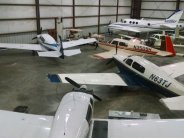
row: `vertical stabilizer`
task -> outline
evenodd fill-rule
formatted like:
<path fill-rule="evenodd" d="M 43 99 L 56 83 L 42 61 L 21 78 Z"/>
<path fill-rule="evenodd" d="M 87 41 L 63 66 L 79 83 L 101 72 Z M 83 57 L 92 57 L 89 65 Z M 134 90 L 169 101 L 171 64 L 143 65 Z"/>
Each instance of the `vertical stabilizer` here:
<path fill-rule="evenodd" d="M 183 10 L 178 10 L 176 11 L 168 17 L 165 21 L 167 23 L 178 23 L 183 13 Z"/>
<path fill-rule="evenodd" d="M 172 40 L 171 40 L 170 36 L 161 36 L 161 45 L 160 50 L 165 51 L 172 53 L 173 56 L 177 55 L 176 54 L 173 44 Z"/>

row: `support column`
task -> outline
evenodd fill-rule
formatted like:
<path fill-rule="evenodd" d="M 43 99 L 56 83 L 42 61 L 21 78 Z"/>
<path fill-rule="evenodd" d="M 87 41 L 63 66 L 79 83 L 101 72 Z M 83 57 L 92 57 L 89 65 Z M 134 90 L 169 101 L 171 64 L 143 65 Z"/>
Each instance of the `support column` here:
<path fill-rule="evenodd" d="M 100 13 L 101 15 L 100 11 L 101 5 L 101 0 L 99 0 L 98 11 L 98 34 L 100 34 Z"/>
<path fill-rule="evenodd" d="M 177 0 L 176 3 L 176 10 L 179 10 L 180 8 L 180 0 Z"/>
<path fill-rule="evenodd" d="M 117 0 L 117 1 L 116 14 L 116 23 L 118 21 L 119 9 L 119 0 Z"/>
<path fill-rule="evenodd" d="M 131 18 L 140 19 L 141 10 L 141 6 L 142 0 L 132 0 L 131 11 Z"/>
<path fill-rule="evenodd" d="M 39 0 L 35 0 L 36 8 L 36 18 L 37 30 L 37 34 L 38 34 L 42 33 L 40 31 L 40 11 L 39 4 Z"/>
<path fill-rule="evenodd" d="M 73 0 L 73 28 L 75 28 L 75 0 Z"/>

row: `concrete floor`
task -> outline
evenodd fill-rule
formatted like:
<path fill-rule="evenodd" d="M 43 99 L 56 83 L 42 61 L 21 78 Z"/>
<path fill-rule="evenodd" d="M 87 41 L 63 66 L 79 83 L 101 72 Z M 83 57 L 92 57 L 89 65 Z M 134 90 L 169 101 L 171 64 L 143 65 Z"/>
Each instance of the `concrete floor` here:
<path fill-rule="evenodd" d="M 71 57 L 66 57 L 64 60 L 56 58 L 43 58 L 36 56 L 32 56 L 32 52 L 28 51 L 8 50 L 0 52 L 0 85 L 1 83 L 0 92 L 0 110 L 8 110 L 12 111 L 16 107 L 20 105 L 28 106 L 29 110 L 29 113 L 35 114 L 54 115 L 56 111 L 62 97 L 65 93 L 70 91 L 74 87 L 68 84 L 59 84 L 59 85 L 50 83 L 47 77 L 47 73 L 71 73 L 104 72 L 117 72 L 117 69 L 113 63 L 106 65 L 107 61 L 101 61 L 91 58 L 90 55 L 104 51 L 99 48 L 95 51 L 93 46 L 81 46 L 82 54 Z M 160 114 L 161 118 L 183 118 L 184 114 L 180 112 L 171 112 L 159 102 L 160 95 L 155 92 L 148 89 L 142 88 L 121 87 L 99 86 L 94 86 L 90 85 L 89 88 L 94 90 L 95 94 L 102 98 L 104 100 L 101 102 L 96 102 L 95 104 L 94 117 L 107 118 L 108 114 L 108 110 L 133 111 L 141 112 L 158 113 Z M 147 57 L 148 59 L 153 61 L 159 64 L 159 65 L 167 63 L 167 61 L 183 61 L 184 58 L 180 57 L 172 58 L 165 58 L 164 60 L 159 57 Z"/>

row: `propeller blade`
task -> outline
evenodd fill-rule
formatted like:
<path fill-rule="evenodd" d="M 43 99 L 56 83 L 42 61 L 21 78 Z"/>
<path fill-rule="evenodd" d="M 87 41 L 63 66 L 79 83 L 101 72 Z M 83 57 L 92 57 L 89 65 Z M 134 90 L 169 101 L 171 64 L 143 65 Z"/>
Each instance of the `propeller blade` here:
<path fill-rule="evenodd" d="M 96 42 L 94 43 L 95 47 L 95 51 L 99 46 L 97 42 Z"/>
<path fill-rule="evenodd" d="M 37 37 L 33 37 L 32 40 L 37 39 Z"/>
<path fill-rule="evenodd" d="M 103 100 L 99 97 L 93 94 L 93 97 L 99 101 L 101 101 Z"/>
<path fill-rule="evenodd" d="M 80 88 L 82 86 L 78 84 L 78 83 L 67 77 L 65 77 L 66 82 L 67 81 L 74 86 L 78 88 Z"/>
<path fill-rule="evenodd" d="M 60 51 L 62 54 L 61 58 L 64 59 L 64 50 L 62 40 L 61 36 L 59 34 L 60 43 L 60 47 L 61 45 L 60 50 Z"/>
<path fill-rule="evenodd" d="M 42 34 L 42 26 L 39 31 L 39 34 Z"/>
<path fill-rule="evenodd" d="M 106 64 L 106 65 L 110 64 L 113 60 L 113 58 L 109 60 Z"/>
<path fill-rule="evenodd" d="M 109 22 L 109 26 L 111 23 L 111 19 Z"/>

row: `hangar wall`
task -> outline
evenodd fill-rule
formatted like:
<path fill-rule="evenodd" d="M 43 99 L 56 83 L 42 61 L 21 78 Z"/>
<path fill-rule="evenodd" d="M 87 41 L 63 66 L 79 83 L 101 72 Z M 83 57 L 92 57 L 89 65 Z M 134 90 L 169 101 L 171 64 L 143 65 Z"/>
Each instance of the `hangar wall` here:
<path fill-rule="evenodd" d="M 39 0 L 40 6 L 39 5 L 40 11 L 40 23 L 43 30 L 54 29 L 56 22 L 56 18 L 61 17 L 63 18 L 63 25 L 64 29 L 76 27 L 74 28 L 80 28 L 84 30 L 84 35 L 86 35 L 90 32 L 95 33 L 99 32 L 100 34 L 108 30 L 103 26 L 108 25 L 109 21 L 114 22 L 118 20 L 119 21 L 123 18 L 129 18 L 131 9 L 131 1 L 123 0 L 64 0 Z M 19 0 L 11 0 L 7 1 L 5 0 L 1 0 L 0 3 L 0 42 L 28 43 L 30 43 L 31 38 L 36 35 L 36 9 L 35 0 L 25 0 L 27 1 Z M 99 23 L 99 28 L 98 26 Z"/>
<path fill-rule="evenodd" d="M 160 19 L 164 19 L 168 17 L 176 10 L 178 5 L 177 6 L 177 2 L 179 2 L 179 8 L 180 10 L 184 10 L 184 1 L 168 0 L 161 0 L 163 1 L 156 0 L 142 0 L 141 9 L 141 18 L 147 18 Z M 180 21 L 183 21 L 184 19 L 184 15 L 183 15 Z"/>

